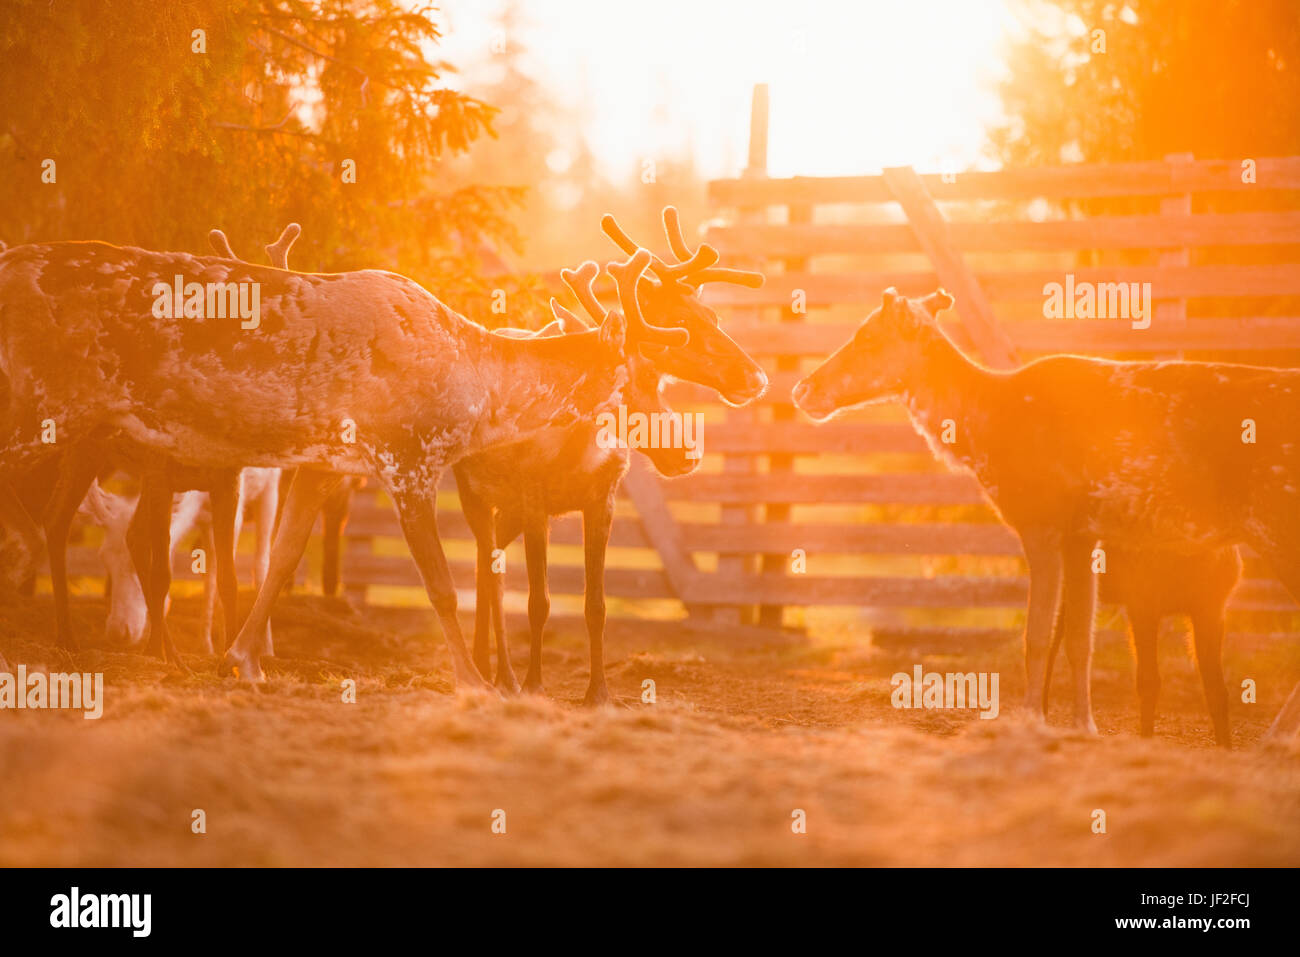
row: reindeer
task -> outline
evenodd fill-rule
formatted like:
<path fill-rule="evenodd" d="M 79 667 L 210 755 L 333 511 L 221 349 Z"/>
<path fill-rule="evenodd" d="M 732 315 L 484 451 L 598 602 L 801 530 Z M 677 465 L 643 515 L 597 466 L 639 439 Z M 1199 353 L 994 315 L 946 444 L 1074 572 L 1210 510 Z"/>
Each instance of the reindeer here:
<path fill-rule="evenodd" d="M 1169 552 L 1188 556 L 1245 542 L 1261 554 L 1292 593 L 1300 598 L 1300 401 L 1300 372 L 1223 363 L 1169 362 L 1114 362 L 1075 356 L 1045 357 L 1009 372 L 995 372 L 970 361 L 943 335 L 934 316 L 953 302 L 943 290 L 914 302 L 890 290 L 852 338 L 794 387 L 793 401 L 818 422 L 845 408 L 891 398 L 902 399 L 916 428 L 945 462 L 973 473 L 1002 519 L 1019 533 L 1029 565 L 1030 589 L 1026 629 L 1027 709 L 1042 717 L 1049 646 L 1059 609 L 1061 633 L 1073 676 L 1075 725 L 1094 734 L 1089 674 L 1097 583 L 1091 567 L 1097 542 L 1139 555 Z M 956 425 L 949 443 L 942 442 L 945 419 Z"/>
<path fill-rule="evenodd" d="M 1193 628 L 1193 650 L 1218 746 L 1231 748 L 1227 693 L 1222 671 L 1222 642 L 1226 627 L 1225 604 L 1240 578 L 1242 564 L 1236 548 L 1198 549 L 1184 553 L 1175 551 L 1141 552 L 1108 547 L 1106 573 L 1099 578 L 1098 598 L 1125 607 L 1131 644 L 1135 656 L 1140 735 L 1152 737 L 1159 686 L 1157 643 L 1160 622 L 1165 615 L 1188 614 Z M 1052 667 L 1063 633 L 1059 619 L 1054 630 L 1044 678 L 1043 707 L 1045 711 Z"/>
<path fill-rule="evenodd" d="M 605 622 L 604 567 L 616 491 L 628 467 L 628 450 L 598 448 L 596 422 L 590 421 L 509 446 L 498 447 L 460 461 L 453 467 L 465 514 L 477 541 L 475 663 L 485 676 L 489 669 L 489 630 L 495 630 L 497 645 L 497 687 L 512 693 L 520 690 L 509 656 L 503 622 L 501 577 L 492 572 L 492 552 L 524 534 L 529 584 L 530 663 L 523 689 L 541 693 L 541 655 L 543 634 L 550 607 L 547 578 L 549 517 L 579 510 L 583 517 L 585 564 L 585 615 L 590 642 L 591 672 L 584 703 L 592 707 L 610 701 L 603 668 L 603 639 Z M 696 256 L 685 242 L 676 210 L 670 206 L 663 211 L 664 228 L 677 262 L 652 258 L 650 268 L 659 281 L 629 279 L 626 271 L 611 265 L 624 311 L 639 310 L 638 295 L 658 309 L 666 291 L 685 287 L 696 291 L 705 281 L 726 281 L 761 286 L 763 275 L 742 270 L 690 266 Z M 630 413 L 672 414 L 660 395 L 664 378 L 676 369 L 672 356 L 658 364 L 641 357 L 631 363 L 632 379 L 623 401 Z M 561 276 L 580 304 L 599 326 L 607 315 L 590 287 L 600 268 L 588 261 L 576 271 L 562 270 Z M 685 448 L 642 449 L 660 474 L 677 477 L 694 469 L 700 461 Z M 626 252 L 638 249 L 611 216 L 604 217 L 601 228 Z M 551 306 L 561 327 L 585 328 L 585 321 L 552 299 Z"/>
<path fill-rule="evenodd" d="M 44 537 L 50 564 L 56 616 L 56 644 L 71 651 L 79 646 L 72 633 L 66 571 L 67 537 L 73 518 L 97 476 L 121 467 L 142 473 L 143 487 L 139 502 L 148 502 L 158 525 L 146 536 L 141 522 L 139 531 L 126 537 L 136 568 L 142 572 L 140 580 L 146 583 L 146 598 L 154 592 L 150 571 L 155 555 L 154 534 L 160 567 L 165 563 L 167 585 L 170 581 L 171 540 L 167 526 L 173 498 L 165 486 L 181 474 L 189 476 L 188 486 L 213 487 L 216 539 L 219 544 L 229 538 L 229 561 L 223 561 L 221 544 L 216 549 L 216 577 L 226 613 L 227 635 L 235 634 L 234 537 L 242 493 L 238 469 L 209 472 L 176 469 L 175 464 L 158 456 L 143 462 L 120 445 L 113 434 L 101 429 L 86 437 L 59 444 L 42 457 L 38 465 L 18 474 L 7 484 L 0 482 L 0 522 L 17 531 L 31 562 L 23 577 L 34 583 L 34 566 Z M 284 267 L 289 249 L 301 230 L 297 224 L 288 225 L 276 242 L 264 247 L 273 264 Z M 164 629 L 153 628 L 150 650 L 185 667 Z M 129 638 L 134 638 L 129 609 L 118 605 L 119 619 L 110 612 L 109 632 L 121 628 Z M 209 236 L 218 253 L 236 259 L 221 231 L 213 230 Z M 159 619 L 166 614 L 166 586 L 155 597 Z M 130 580 L 122 582 L 123 595 L 131 595 Z M 136 506 L 136 521 L 147 512 Z M 116 515 L 121 510 L 113 507 L 103 513 Z M 263 637 L 269 649 L 269 629 Z M 31 516 L 41 516 L 39 525 Z"/>
<path fill-rule="evenodd" d="M 455 615 L 456 598 L 436 526 L 436 484 L 445 467 L 468 454 L 590 416 L 617 403 L 626 384 L 628 349 L 651 343 L 681 349 L 691 340 L 688 330 L 658 328 L 611 313 L 599 331 L 541 339 L 509 340 L 463 318 L 408 278 L 374 269 L 335 274 L 303 274 L 216 258 L 83 241 L 19 246 L 0 255 L 0 484 L 0 514 L 15 502 L 9 481 L 51 453 L 39 436 L 42 422 L 54 421 L 70 442 L 86 441 L 106 431 L 144 459 L 173 461 L 179 468 L 299 467 L 283 511 L 264 585 L 222 667 L 245 679 L 261 679 L 257 641 L 274 598 L 296 566 L 318 509 L 345 474 L 378 474 L 396 507 L 406 539 L 442 623 L 456 681 L 463 686 L 486 686 L 469 657 Z M 241 288 L 261 301 L 251 326 L 213 316 L 204 304 Z M 148 503 L 155 556 L 168 508 Z M 51 350 L 62 359 L 58 366 L 38 374 Z M 632 258 L 643 270 L 648 252 Z M 754 384 L 766 385 L 760 369 Z"/>

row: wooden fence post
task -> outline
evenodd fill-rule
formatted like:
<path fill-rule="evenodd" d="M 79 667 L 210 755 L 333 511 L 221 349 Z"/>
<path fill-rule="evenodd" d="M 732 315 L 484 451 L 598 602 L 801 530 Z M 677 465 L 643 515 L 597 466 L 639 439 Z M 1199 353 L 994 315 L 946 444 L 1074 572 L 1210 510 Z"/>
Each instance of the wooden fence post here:
<path fill-rule="evenodd" d="M 759 625 L 779 628 L 783 622 L 784 605 L 764 604 L 759 608 Z M 788 567 L 791 556 L 783 552 L 762 555 L 762 573 L 782 574 Z M 766 523 L 790 522 L 792 507 L 787 504 L 772 504 L 765 507 L 765 519 Z M 812 223 L 813 210 L 810 205 L 788 206 L 788 223 L 793 226 Z M 788 473 L 793 471 L 794 455 L 774 454 L 769 456 L 769 474 Z M 785 423 L 796 421 L 792 402 L 784 401 L 773 406 L 773 423 Z M 800 365 L 799 358 L 792 356 L 777 357 L 775 368 L 778 373 L 798 371 Z M 786 258 L 783 269 L 788 272 L 805 271 L 808 266 L 808 256 Z M 781 321 L 786 322 L 806 321 L 806 315 L 795 314 L 791 303 L 782 307 Z"/>
<path fill-rule="evenodd" d="M 767 174 L 769 91 L 767 84 L 755 84 L 752 96 L 748 163 L 743 175 L 747 178 L 765 178 Z M 720 583 L 738 582 L 757 568 L 752 554 L 719 552 L 718 575 Z M 759 510 L 754 504 L 721 506 L 721 525 L 752 526 L 759 520 Z M 718 606 L 714 612 L 714 622 L 723 625 L 753 624 L 753 606 Z M 724 456 L 723 472 L 730 475 L 756 474 L 756 458 L 751 455 Z M 738 409 L 727 409 L 723 428 L 732 426 L 743 427 L 756 423 L 758 418 L 752 405 Z M 737 223 L 759 223 L 765 219 L 765 209 L 761 207 L 745 207 L 737 211 Z M 752 307 L 733 311 L 735 318 L 747 321 L 757 321 L 761 316 L 761 310 Z M 747 268 L 761 268 L 761 263 L 736 263 Z"/>
<path fill-rule="evenodd" d="M 1186 299 L 1178 298 L 1149 303 L 1152 313 L 1149 318 L 1153 325 L 1185 321 L 1187 317 Z M 1163 197 L 1160 202 L 1160 215 L 1186 216 L 1192 213 L 1191 193 Z M 1186 247 L 1179 249 L 1163 249 L 1159 254 L 1157 263 L 1161 266 L 1190 266 L 1190 251 Z M 1166 156 L 1166 161 L 1172 164 L 1191 163 L 1194 159 L 1194 153 L 1179 153 Z M 1180 349 L 1173 357 L 1182 359 L 1186 354 Z M 1158 291 L 1153 289 L 1153 299 Z"/>

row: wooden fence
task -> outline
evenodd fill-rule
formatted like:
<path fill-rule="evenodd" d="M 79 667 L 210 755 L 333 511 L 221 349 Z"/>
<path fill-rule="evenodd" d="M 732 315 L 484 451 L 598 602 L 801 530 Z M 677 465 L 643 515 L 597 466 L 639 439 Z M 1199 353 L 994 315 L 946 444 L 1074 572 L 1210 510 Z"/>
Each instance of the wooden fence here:
<path fill-rule="evenodd" d="M 776 179 L 766 176 L 766 91 L 756 90 L 749 167 L 741 177 L 711 182 L 708 193 L 719 223 L 706 233 L 728 263 L 763 269 L 769 280 L 760 291 L 722 285 L 705 290 L 729 334 L 767 366 L 773 384 L 763 401 L 733 410 L 691 386 L 675 386 L 668 395 L 677 407 L 705 412 L 705 466 L 692 476 L 660 482 L 638 460 L 620 501 L 607 577 L 612 613 L 710 618 L 723 623 L 805 623 L 822 607 L 849 606 L 879 637 L 930 643 L 1012 633 L 1026 600 L 1026 579 L 1016 536 L 997 522 L 972 479 L 939 466 L 897 407 L 880 406 L 817 427 L 790 408 L 792 383 L 847 338 L 888 285 L 915 296 L 945 285 L 958 299 L 944 326 L 961 346 L 996 367 L 1057 351 L 1117 357 L 1225 358 L 1262 364 L 1294 365 L 1300 357 L 1300 157 L 1150 162 L 920 175 L 905 167 L 874 176 Z M 385 601 L 384 586 L 419 586 L 390 507 L 374 492 L 360 496 L 347 535 L 343 578 L 356 595 Z M 1117 318 L 1044 319 L 1044 287 L 1069 273 L 1078 281 L 1150 283 L 1156 307 L 1149 329 Z M 1248 554 L 1247 577 L 1234 596 L 1231 630 L 1294 630 L 1300 622 L 1289 594 Z M 581 524 L 571 516 L 555 525 L 550 581 L 557 597 L 581 594 Z M 440 519 L 458 585 L 472 595 L 472 544 L 449 482 Z M 508 559 L 507 586 L 515 602 L 526 585 L 519 546 Z"/>

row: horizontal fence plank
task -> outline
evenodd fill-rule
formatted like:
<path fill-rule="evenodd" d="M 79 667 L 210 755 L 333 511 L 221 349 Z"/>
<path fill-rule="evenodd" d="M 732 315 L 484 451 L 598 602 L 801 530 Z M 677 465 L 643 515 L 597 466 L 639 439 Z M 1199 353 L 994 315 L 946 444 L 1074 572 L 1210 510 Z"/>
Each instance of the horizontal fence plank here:
<path fill-rule="evenodd" d="M 1257 158 L 1255 183 L 1243 183 L 1241 160 L 1199 160 L 1178 163 L 1150 162 L 1029 167 L 1007 170 L 962 172 L 945 181 L 943 174 L 925 174 L 920 177 L 930 195 L 938 201 L 1058 199 L 1083 197 L 1154 196 L 1206 192 L 1300 191 L 1300 157 Z M 798 206 L 824 204 L 885 203 L 894 200 L 881 175 L 867 176 L 721 179 L 708 183 L 708 198 L 713 205 L 735 207 Z"/>
<path fill-rule="evenodd" d="M 683 523 L 683 537 L 691 548 L 703 551 L 786 554 L 802 548 L 808 555 L 827 554 L 892 554 L 992 556 L 1020 556 L 1021 550 L 1018 536 L 1007 526 L 989 523 L 873 523 L 851 524 L 770 523 L 737 527 L 698 523 Z"/>
<path fill-rule="evenodd" d="M 923 438 L 908 424 L 873 424 L 829 422 L 817 426 L 806 418 L 802 421 L 736 424 L 724 423 L 705 427 L 702 434 L 704 454 L 778 454 L 925 453 L 929 450 Z"/>
<path fill-rule="evenodd" d="M 1200 350 L 1270 351 L 1300 349 L 1300 317 L 1254 317 L 1153 322 L 1149 329 L 1134 329 L 1129 320 L 1101 319 L 1054 319 L 1005 321 L 1001 323 L 1016 348 L 1029 352 L 1064 352 L 1083 353 Z M 727 328 L 730 335 L 744 348 L 756 356 L 794 355 L 808 357 L 825 357 L 846 343 L 860 323 L 808 323 L 799 325 L 771 323 L 731 323 Z M 970 339 L 956 320 L 942 320 L 941 325 L 959 346 L 965 347 Z"/>
<path fill-rule="evenodd" d="M 691 585 L 686 600 L 700 604 L 736 604 L 765 602 L 774 604 L 913 607 L 917 608 L 956 607 L 1023 607 L 1028 598 L 1028 581 L 1025 577 L 1002 578 L 948 575 L 930 578 L 873 576 L 843 577 L 774 574 L 770 573 L 733 578 L 701 574 Z M 1244 580 L 1236 589 L 1229 604 L 1230 609 L 1252 611 L 1295 611 L 1299 607 L 1279 582 L 1263 579 Z"/>
<path fill-rule="evenodd" d="M 344 568 L 344 579 L 370 585 L 419 586 L 423 584 L 413 560 L 406 556 L 368 555 L 349 556 Z M 657 569 L 610 568 L 606 569 L 606 587 L 608 595 L 627 598 L 671 598 L 675 596 L 663 572 Z M 581 565 L 553 565 L 548 565 L 548 578 L 552 594 L 581 595 L 584 588 L 584 573 Z M 474 565 L 468 561 L 449 561 L 454 583 L 460 589 L 472 589 L 474 584 Z M 506 567 L 506 588 L 511 591 L 526 592 L 528 585 L 524 562 L 511 562 Z"/>
<path fill-rule="evenodd" d="M 1069 270 L 1077 283 L 1150 283 L 1153 299 L 1212 297 L 1268 297 L 1300 295 L 1300 263 L 1253 265 L 1230 265 L 1077 267 Z M 705 299 L 713 307 L 789 306 L 796 291 L 803 292 L 808 307 L 854 304 L 879 305 L 883 290 L 892 286 L 904 295 L 921 296 L 939 287 L 937 274 L 929 270 L 869 270 L 850 273 L 792 273 L 771 275 L 760 290 L 722 283 L 708 289 Z M 1064 283 L 1066 270 L 975 270 L 986 297 L 995 302 L 1043 301 L 1047 283 Z"/>
<path fill-rule="evenodd" d="M 1122 216 L 1038 221 L 949 221 L 951 238 L 965 252 L 1060 251 L 1300 244 L 1300 212 L 1252 212 L 1185 215 Z M 726 256 L 771 259 L 825 255 L 882 255 L 923 252 L 910 226 L 905 223 L 870 224 L 764 224 L 712 227 L 707 239 Z"/>
<path fill-rule="evenodd" d="M 345 532 L 350 537 L 379 536 L 401 538 L 403 534 L 392 510 L 368 502 L 355 504 Z M 473 541 L 473 535 L 462 513 L 457 509 L 441 507 L 438 514 L 439 535 L 444 542 Z M 651 547 L 636 519 L 617 517 L 614 522 L 611 534 L 611 544 L 620 547 L 647 548 Z M 551 543 L 564 545 L 582 545 L 581 516 L 574 514 L 551 519 Z"/>
<path fill-rule="evenodd" d="M 951 473 L 929 473 L 874 475 L 809 475 L 783 473 L 747 475 L 727 474 L 692 474 L 665 484 L 665 493 L 668 499 L 727 504 L 892 504 L 969 505 L 986 504 L 978 485 L 971 476 Z"/>

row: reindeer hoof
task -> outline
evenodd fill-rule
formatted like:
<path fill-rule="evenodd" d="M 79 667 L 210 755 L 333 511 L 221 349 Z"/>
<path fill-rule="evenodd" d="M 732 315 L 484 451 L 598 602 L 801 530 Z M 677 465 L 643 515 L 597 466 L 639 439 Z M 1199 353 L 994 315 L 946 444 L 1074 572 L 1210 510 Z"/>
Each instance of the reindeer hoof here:
<path fill-rule="evenodd" d="M 522 689 L 516 677 L 512 674 L 508 673 L 504 676 L 498 671 L 494 685 L 501 694 L 509 696 L 517 696 L 522 693 Z"/>
<path fill-rule="evenodd" d="M 522 687 L 522 693 L 532 695 L 544 696 L 546 693 L 540 677 L 534 677 L 530 675 L 526 677 Z"/>
<path fill-rule="evenodd" d="M 583 701 L 584 707 L 594 708 L 608 706 L 614 704 L 614 700 L 610 695 L 606 686 L 603 683 L 598 686 L 589 686 Z"/>
<path fill-rule="evenodd" d="M 241 682 L 260 683 L 264 681 L 265 677 L 259 662 L 255 659 L 236 654 L 232 651 L 228 651 L 223 659 L 219 673 L 225 677 L 233 677 Z"/>

